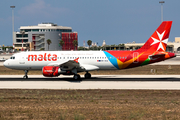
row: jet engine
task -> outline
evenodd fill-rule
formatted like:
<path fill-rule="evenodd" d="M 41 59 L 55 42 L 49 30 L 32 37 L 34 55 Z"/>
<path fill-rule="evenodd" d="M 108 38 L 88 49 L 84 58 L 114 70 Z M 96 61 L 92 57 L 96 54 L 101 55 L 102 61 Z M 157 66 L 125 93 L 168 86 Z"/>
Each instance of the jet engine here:
<path fill-rule="evenodd" d="M 43 75 L 46 77 L 52 77 L 59 76 L 59 75 L 64 73 L 67 71 L 61 71 L 60 67 L 56 66 L 44 66 L 42 70 Z"/>

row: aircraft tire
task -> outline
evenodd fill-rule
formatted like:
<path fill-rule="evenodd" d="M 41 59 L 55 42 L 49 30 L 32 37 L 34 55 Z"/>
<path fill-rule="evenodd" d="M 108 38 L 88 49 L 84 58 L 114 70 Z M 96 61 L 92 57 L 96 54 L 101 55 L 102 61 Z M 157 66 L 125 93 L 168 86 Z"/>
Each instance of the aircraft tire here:
<path fill-rule="evenodd" d="M 25 79 L 28 79 L 28 76 L 26 75 L 22 77 Z"/>
<path fill-rule="evenodd" d="M 91 78 L 91 74 L 90 73 L 86 73 L 84 76 L 86 77 L 84 78 Z"/>
<path fill-rule="evenodd" d="M 75 74 L 73 78 L 75 79 L 73 80 L 79 80 L 81 78 L 79 74 Z"/>

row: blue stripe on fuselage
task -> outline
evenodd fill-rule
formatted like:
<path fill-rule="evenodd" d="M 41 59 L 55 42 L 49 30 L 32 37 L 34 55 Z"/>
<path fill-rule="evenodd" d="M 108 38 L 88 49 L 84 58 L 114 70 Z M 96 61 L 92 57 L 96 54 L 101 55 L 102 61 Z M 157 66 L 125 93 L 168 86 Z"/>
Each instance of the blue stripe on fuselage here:
<path fill-rule="evenodd" d="M 118 69 L 119 69 L 118 62 L 117 64 L 117 59 L 112 55 L 109 53 L 105 51 L 103 51 L 110 62 Z"/>

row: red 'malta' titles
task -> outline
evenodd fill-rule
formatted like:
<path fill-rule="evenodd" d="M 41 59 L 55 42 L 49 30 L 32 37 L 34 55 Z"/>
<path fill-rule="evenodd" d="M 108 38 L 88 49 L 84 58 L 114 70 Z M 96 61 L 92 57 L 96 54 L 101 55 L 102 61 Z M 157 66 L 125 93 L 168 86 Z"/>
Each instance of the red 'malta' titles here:
<path fill-rule="evenodd" d="M 55 54 L 52 55 L 49 53 L 50 54 L 44 53 L 44 55 L 41 54 L 37 55 L 28 55 L 28 61 L 44 61 L 42 60 L 47 61 L 57 61 L 57 55 Z"/>

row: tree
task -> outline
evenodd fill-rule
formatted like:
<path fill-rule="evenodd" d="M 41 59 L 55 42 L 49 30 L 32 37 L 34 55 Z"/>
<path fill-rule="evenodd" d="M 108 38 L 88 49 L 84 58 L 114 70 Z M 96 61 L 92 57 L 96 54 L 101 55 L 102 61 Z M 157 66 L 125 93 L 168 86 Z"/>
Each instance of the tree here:
<path fill-rule="evenodd" d="M 73 41 L 74 48 L 76 48 L 78 46 L 78 41 L 76 40 Z M 76 50 L 77 50 L 78 49 L 76 49 Z"/>
<path fill-rule="evenodd" d="M 45 50 L 43 49 L 45 48 L 40 48 L 41 51 Z"/>
<path fill-rule="evenodd" d="M 64 44 L 64 43 L 63 39 L 62 41 L 61 39 L 59 43 L 62 48 Z"/>
<path fill-rule="evenodd" d="M 47 41 L 48 47 L 48 51 L 49 49 L 49 45 L 52 43 L 50 39 L 48 39 Z"/>
<path fill-rule="evenodd" d="M 82 46 L 81 46 L 77 48 L 79 49 L 77 50 L 87 50 L 87 48 L 85 48 Z"/>
<path fill-rule="evenodd" d="M 92 41 L 90 40 L 88 40 L 87 43 L 90 49 L 91 43 L 92 45 Z"/>

